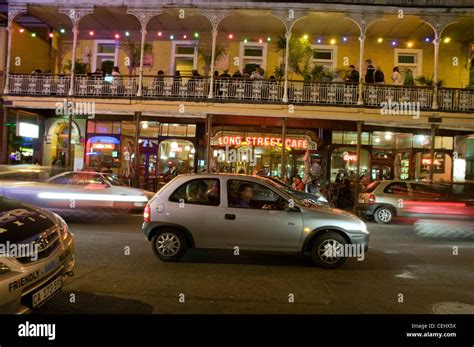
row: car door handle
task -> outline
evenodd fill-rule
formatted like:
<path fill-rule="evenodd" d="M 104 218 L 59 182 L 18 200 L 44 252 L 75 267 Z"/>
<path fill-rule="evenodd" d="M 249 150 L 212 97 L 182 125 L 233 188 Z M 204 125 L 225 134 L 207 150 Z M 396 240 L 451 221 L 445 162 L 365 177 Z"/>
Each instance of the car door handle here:
<path fill-rule="evenodd" d="M 236 215 L 234 214 L 225 214 L 224 218 L 228 220 L 234 220 L 236 219 Z"/>
<path fill-rule="evenodd" d="M 288 222 L 288 225 L 290 225 L 294 226 L 296 224 L 292 222 Z"/>

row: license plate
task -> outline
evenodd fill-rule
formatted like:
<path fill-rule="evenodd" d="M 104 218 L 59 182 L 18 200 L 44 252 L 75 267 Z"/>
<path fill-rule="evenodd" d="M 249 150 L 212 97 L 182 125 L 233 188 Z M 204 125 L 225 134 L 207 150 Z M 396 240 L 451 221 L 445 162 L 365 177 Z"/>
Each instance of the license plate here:
<path fill-rule="evenodd" d="M 63 284 L 63 280 L 62 276 L 60 276 L 44 287 L 42 288 L 38 291 L 33 294 L 32 299 L 32 303 L 33 307 L 36 307 L 40 305 L 46 301 L 58 292 L 61 288 Z"/>

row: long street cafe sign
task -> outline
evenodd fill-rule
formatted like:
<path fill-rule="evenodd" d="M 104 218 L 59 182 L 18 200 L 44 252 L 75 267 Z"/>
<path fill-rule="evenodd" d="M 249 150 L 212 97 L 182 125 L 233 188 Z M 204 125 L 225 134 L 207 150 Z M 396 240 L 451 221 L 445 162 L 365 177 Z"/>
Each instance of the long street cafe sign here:
<path fill-rule="evenodd" d="M 280 137 L 276 137 L 248 136 L 247 137 L 236 135 L 226 135 L 218 137 L 217 142 L 218 146 L 238 146 L 242 145 L 251 146 L 269 146 L 273 147 L 282 145 L 282 140 Z M 285 146 L 294 149 L 308 149 L 308 140 L 303 138 L 285 138 Z"/>

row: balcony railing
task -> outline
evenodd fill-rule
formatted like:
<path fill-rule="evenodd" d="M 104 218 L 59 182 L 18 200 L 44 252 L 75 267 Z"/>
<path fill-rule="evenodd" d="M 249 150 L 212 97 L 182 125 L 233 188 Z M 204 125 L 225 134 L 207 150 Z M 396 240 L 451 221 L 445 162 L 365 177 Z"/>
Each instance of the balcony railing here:
<path fill-rule="evenodd" d="M 77 97 L 114 98 L 131 98 L 173 100 L 209 100 L 211 79 L 206 77 L 144 76 L 142 80 L 141 96 L 137 97 L 139 90 L 139 76 L 123 76 L 111 78 L 88 76 L 75 76 L 74 82 L 73 95 Z M 215 78 L 213 85 L 213 102 L 283 103 L 284 91 L 284 81 L 272 79 L 255 80 L 240 78 Z M 288 103 L 299 104 L 354 106 L 359 104 L 359 85 L 351 83 L 312 82 L 298 81 L 288 81 Z M 434 89 L 430 87 L 410 86 L 398 86 L 378 84 L 366 85 L 362 92 L 363 105 L 367 107 L 381 107 L 382 102 L 419 103 L 421 110 L 431 110 L 433 102 Z M 68 96 L 70 89 L 70 75 L 26 74 L 12 74 L 9 78 L 8 95 L 54 96 Z M 437 96 L 439 109 L 449 111 L 474 112 L 474 89 L 439 88 Z"/>

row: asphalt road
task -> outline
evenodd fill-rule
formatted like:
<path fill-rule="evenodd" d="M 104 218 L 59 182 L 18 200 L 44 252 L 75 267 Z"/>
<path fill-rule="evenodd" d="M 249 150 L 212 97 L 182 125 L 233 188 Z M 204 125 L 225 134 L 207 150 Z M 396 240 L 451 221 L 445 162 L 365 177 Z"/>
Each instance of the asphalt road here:
<path fill-rule="evenodd" d="M 436 239 L 417 236 L 413 231 L 413 220 L 399 220 L 395 224 L 383 226 L 368 222 L 371 237 L 370 248 L 364 261 L 350 259 L 338 270 L 329 270 L 313 267 L 310 261 L 302 256 L 246 253 L 234 256 L 231 251 L 190 251 L 180 263 L 162 263 L 153 254 L 150 245 L 141 232 L 141 216 L 109 215 L 67 220 L 76 238 L 76 271 L 73 281 L 64 288 L 63 292 L 40 309 L 39 313 L 411 313 L 433 313 L 436 304 L 446 302 L 474 305 L 474 240 Z M 459 306 L 469 314 L 473 306 Z"/>

